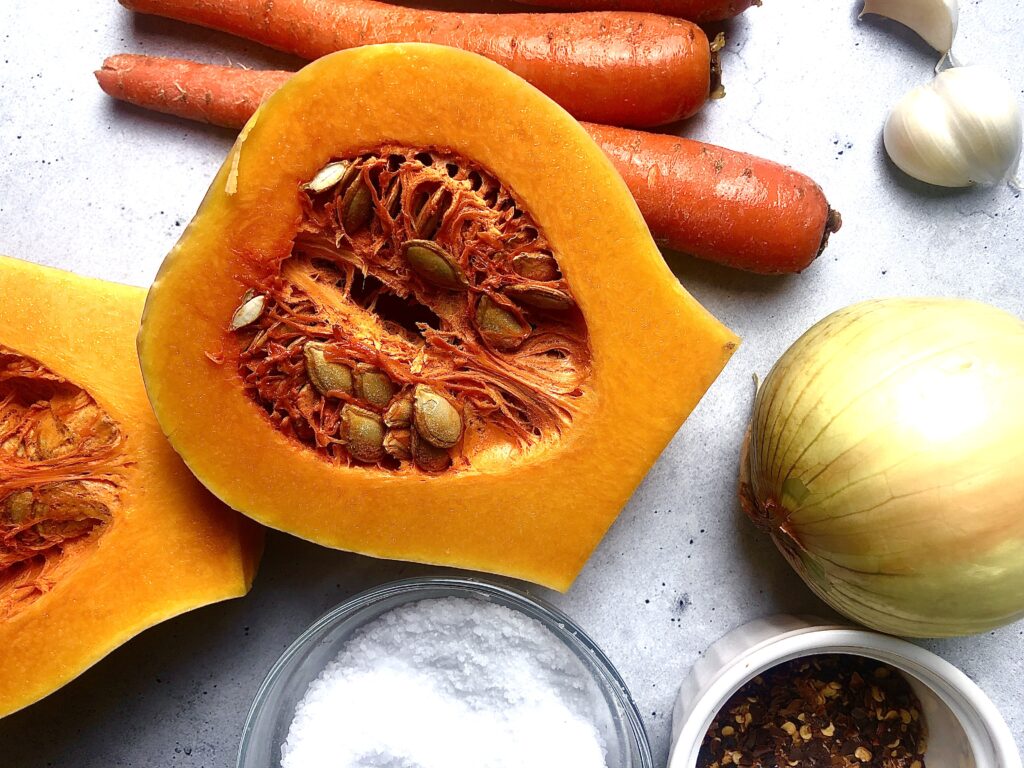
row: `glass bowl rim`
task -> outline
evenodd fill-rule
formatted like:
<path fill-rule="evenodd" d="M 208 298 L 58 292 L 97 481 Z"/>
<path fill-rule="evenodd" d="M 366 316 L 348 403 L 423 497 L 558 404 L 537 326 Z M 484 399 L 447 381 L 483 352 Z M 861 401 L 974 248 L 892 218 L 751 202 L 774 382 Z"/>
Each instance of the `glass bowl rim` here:
<path fill-rule="evenodd" d="M 505 600 L 516 610 L 538 621 L 572 650 L 582 651 L 594 659 L 595 667 L 606 679 L 588 670 L 598 686 L 613 698 L 623 716 L 626 733 L 639 755 L 639 764 L 634 768 L 653 768 L 653 759 L 648 738 L 637 706 L 621 675 L 605 654 L 581 627 L 560 609 L 543 600 L 515 588 L 474 577 L 430 576 L 394 580 L 363 590 L 325 612 L 302 632 L 275 661 L 259 686 L 245 719 L 236 760 L 236 768 L 241 768 L 250 746 L 256 718 L 271 703 L 270 692 L 294 657 L 308 646 L 315 636 L 328 626 L 351 617 L 385 599 L 417 592 L 440 589 L 452 592 L 452 596 L 462 593 L 480 593 Z"/>

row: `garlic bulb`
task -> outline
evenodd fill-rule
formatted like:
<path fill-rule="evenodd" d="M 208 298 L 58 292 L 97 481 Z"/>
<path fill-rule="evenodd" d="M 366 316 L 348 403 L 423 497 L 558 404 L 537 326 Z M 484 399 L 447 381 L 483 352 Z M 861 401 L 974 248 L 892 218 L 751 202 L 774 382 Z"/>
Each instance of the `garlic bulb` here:
<path fill-rule="evenodd" d="M 956 33 L 958 21 L 958 0 L 865 0 L 861 16 L 868 13 L 880 15 L 901 23 L 912 29 L 934 48 L 944 54 L 948 54 L 951 49 Z"/>
<path fill-rule="evenodd" d="M 946 70 L 937 75 L 929 84 L 913 89 L 892 110 L 884 126 L 883 136 L 885 148 L 893 162 L 908 175 L 927 183 L 948 187 L 964 187 L 974 183 L 991 184 L 1001 181 L 1014 171 L 1020 156 L 1022 140 L 1021 114 L 1015 94 L 1007 82 L 992 70 L 982 66 L 966 66 Z"/>

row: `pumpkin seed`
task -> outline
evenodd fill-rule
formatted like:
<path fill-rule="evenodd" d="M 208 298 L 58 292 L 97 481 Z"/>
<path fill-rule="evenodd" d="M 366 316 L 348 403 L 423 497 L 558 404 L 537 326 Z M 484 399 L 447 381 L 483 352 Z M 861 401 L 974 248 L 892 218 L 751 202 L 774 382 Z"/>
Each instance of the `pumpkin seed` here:
<path fill-rule="evenodd" d="M 575 303 L 569 294 L 561 290 L 547 286 L 535 285 L 513 285 L 506 288 L 505 293 L 517 301 L 540 309 L 561 311 L 571 308 Z"/>
<path fill-rule="evenodd" d="M 383 445 L 384 449 L 388 454 L 397 459 L 404 460 L 412 458 L 411 445 L 411 432 L 407 429 L 394 429 L 389 431 L 385 434 Z"/>
<path fill-rule="evenodd" d="M 536 227 L 530 226 L 523 227 L 509 239 L 507 244 L 511 246 L 519 246 L 528 244 L 536 241 L 539 237 L 539 233 Z M 515 207 L 514 199 L 508 198 L 504 202 L 506 207 L 511 208 Z"/>
<path fill-rule="evenodd" d="M 436 243 L 428 240 L 409 240 L 402 244 L 401 248 L 403 256 L 414 272 L 427 282 L 437 287 L 452 290 L 464 287 L 467 283 L 461 269 L 452 256 Z"/>
<path fill-rule="evenodd" d="M 510 351 L 517 349 L 530 332 L 530 328 L 519 321 L 514 314 L 499 305 L 488 296 L 484 295 L 480 299 L 477 305 L 476 316 L 476 324 L 483 338 L 490 344 L 499 350 Z"/>
<path fill-rule="evenodd" d="M 373 211 L 371 191 L 361 179 L 356 179 L 345 192 L 339 204 L 340 220 L 346 234 L 352 235 L 367 225 L 371 220 Z"/>
<path fill-rule="evenodd" d="M 303 349 L 307 375 L 313 385 L 321 395 L 327 396 L 330 391 L 342 391 L 350 395 L 353 391 L 353 380 L 351 368 L 343 364 L 327 361 L 324 354 L 325 344 L 317 342 L 307 342 Z"/>
<path fill-rule="evenodd" d="M 243 295 L 243 301 L 233 314 L 230 323 L 231 330 L 238 330 L 249 325 L 257 320 L 263 313 L 265 309 L 267 300 L 265 295 L 255 294 L 246 299 Z"/>
<path fill-rule="evenodd" d="M 330 163 L 325 166 L 308 182 L 302 185 L 302 189 L 316 193 L 321 193 L 339 184 L 345 176 L 352 164 L 347 161 L 338 161 Z"/>
<path fill-rule="evenodd" d="M 380 369 L 366 365 L 358 365 L 355 375 L 355 393 L 357 397 L 378 408 L 383 408 L 388 405 L 397 390 L 396 385 Z"/>
<path fill-rule="evenodd" d="M 348 166 L 337 188 L 341 194 L 345 193 L 360 174 L 361 166 L 355 161 L 350 161 Z"/>
<path fill-rule="evenodd" d="M 428 239 L 433 238 L 437 232 L 444 215 L 452 201 L 452 194 L 444 187 L 440 187 L 422 207 L 414 224 L 415 230 L 421 238 Z"/>
<path fill-rule="evenodd" d="M 436 192 L 436 187 L 432 190 L 427 187 L 433 187 L 433 184 L 428 184 L 417 185 L 413 192 L 409 207 L 409 215 L 412 221 L 414 230 L 417 228 L 417 224 L 425 212 L 428 203 L 433 193 Z"/>
<path fill-rule="evenodd" d="M 417 385 L 414 390 L 413 422 L 417 432 L 424 440 L 439 448 L 450 448 L 457 444 L 461 437 L 463 428 L 462 417 L 449 400 L 428 385 Z"/>
<path fill-rule="evenodd" d="M 392 401 L 384 414 L 384 423 L 389 427 L 407 428 L 411 424 L 413 409 L 413 395 L 411 390 L 400 395 Z"/>
<path fill-rule="evenodd" d="M 9 496 L 0 505 L 0 511 L 4 511 L 9 521 L 15 524 L 19 524 L 29 517 L 33 510 L 34 502 L 34 495 L 32 491 L 27 489 L 15 492 Z"/>
<path fill-rule="evenodd" d="M 246 348 L 247 353 L 260 349 L 269 337 L 270 333 L 270 328 L 264 328 L 256 334 L 250 343 Z"/>
<path fill-rule="evenodd" d="M 427 440 L 423 439 L 417 431 L 413 430 L 411 434 L 411 452 L 413 460 L 418 467 L 426 471 L 435 472 L 440 472 L 448 468 L 451 462 L 451 458 L 447 450 L 430 444 Z"/>
<path fill-rule="evenodd" d="M 560 275 L 557 263 L 552 255 L 544 253 L 523 253 L 514 257 L 512 261 L 512 268 L 518 274 L 528 279 L 543 282 L 550 282 L 558 279 Z"/>
<path fill-rule="evenodd" d="M 341 408 L 341 419 L 342 435 L 349 453 L 355 460 L 366 463 L 378 462 L 384 455 L 383 445 L 385 432 L 383 422 L 377 414 L 348 402 Z"/>
<path fill-rule="evenodd" d="M 389 214 L 393 219 L 397 219 L 401 211 L 401 196 L 402 186 L 398 179 L 394 179 L 392 183 L 391 187 L 385 202 L 385 207 Z"/>

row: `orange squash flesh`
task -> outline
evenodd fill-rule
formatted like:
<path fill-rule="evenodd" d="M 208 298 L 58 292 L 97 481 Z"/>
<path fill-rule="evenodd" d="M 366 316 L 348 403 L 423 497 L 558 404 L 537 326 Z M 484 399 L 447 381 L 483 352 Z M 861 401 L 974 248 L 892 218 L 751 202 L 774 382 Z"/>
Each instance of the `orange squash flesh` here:
<path fill-rule="evenodd" d="M 152 414 L 140 376 L 134 342 L 145 294 L 141 289 L 81 277 L 0 256 L 0 351 L 7 354 L 6 360 L 28 359 L 74 388 L 82 389 L 120 430 L 117 462 L 95 468 L 98 475 L 116 478 L 116 510 L 100 531 L 68 547 L 50 550 L 54 569 L 45 573 L 47 583 L 30 599 L 12 599 L 9 568 L 0 577 L 0 717 L 18 710 L 56 690 L 143 629 L 191 609 L 248 592 L 263 544 L 260 527 L 225 508 L 195 480 L 164 438 Z M 25 492 L 24 477 L 39 470 L 45 459 L 28 466 L 9 451 L 0 457 L 0 506 L 9 502 L 12 493 Z M 3 399 L 16 387 L 8 376 L 0 377 Z M 61 477 L 62 459 L 44 477 Z M 10 542 L 0 543 L 0 555 L 11 556 Z"/>
<path fill-rule="evenodd" d="M 205 485 L 230 506 L 270 526 L 326 545 L 374 556 L 456 566 L 510 575 L 565 590 L 645 473 L 726 363 L 738 340 L 680 287 L 663 261 L 625 185 L 595 143 L 569 115 L 523 80 L 479 56 L 429 44 L 370 46 L 334 54 L 305 67 L 260 108 L 240 136 L 191 224 L 165 261 L 150 292 L 138 341 L 143 375 L 158 420 L 175 448 Z M 249 277 L 275 273 L 290 252 L 301 216 L 297 187 L 333 159 L 389 144 L 450 150 L 479 164 L 510 188 L 543 229 L 588 326 L 591 355 L 589 380 L 571 425 L 556 439 L 522 456 L 481 462 L 452 472 L 411 474 L 331 463 L 273 427 L 265 413 L 244 393 L 237 367 L 239 348 L 228 326 Z"/>

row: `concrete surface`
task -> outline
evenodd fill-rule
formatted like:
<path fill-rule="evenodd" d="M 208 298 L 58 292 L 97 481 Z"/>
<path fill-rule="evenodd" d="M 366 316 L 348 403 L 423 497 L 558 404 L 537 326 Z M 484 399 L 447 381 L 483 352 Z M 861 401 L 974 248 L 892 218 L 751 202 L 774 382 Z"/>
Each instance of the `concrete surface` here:
<path fill-rule="evenodd" d="M 731 39 L 723 58 L 728 96 L 680 129 L 689 135 L 786 162 L 817 178 L 846 222 L 823 257 L 802 276 L 762 279 L 670 254 L 669 261 L 686 287 L 746 340 L 731 364 L 644 481 L 568 595 L 537 591 L 561 606 L 590 632 L 622 672 L 643 712 L 658 766 L 667 756 L 673 694 L 683 674 L 709 643 L 737 624 L 776 611 L 828 612 L 797 579 L 771 545 L 743 519 L 734 498 L 738 448 L 753 394 L 751 373 L 762 373 L 806 327 L 833 309 L 868 297 L 933 294 L 974 297 L 1024 316 L 1024 202 L 1008 187 L 944 192 L 912 182 L 886 162 L 879 134 L 887 109 L 910 87 L 929 80 L 935 56 L 909 32 L 879 19 L 860 22 L 851 0 L 767 1 L 727 27 Z M 130 14 L 112 0 L 49 3 L 9 0 L 0 3 L 0 252 L 113 280 L 146 285 L 193 213 L 233 139 L 231 133 L 116 105 L 98 90 L 91 74 L 106 55 L 123 51 L 169 54 L 265 67 L 295 65 L 295 61 L 225 36 Z M 318 615 L 364 587 L 430 570 L 338 553 L 276 534 L 269 537 L 261 572 L 250 597 L 195 612 L 146 632 L 49 699 L 0 722 L 0 766 L 4 767 L 232 766 L 244 716 L 259 683 L 280 652 Z M 976 637 L 925 644 L 965 670 L 991 695 L 1024 745 L 1024 623 Z M 964 1 L 956 53 L 967 62 L 988 61 L 1024 89 L 1021 47 L 1024 6 L 1012 0 Z"/>

